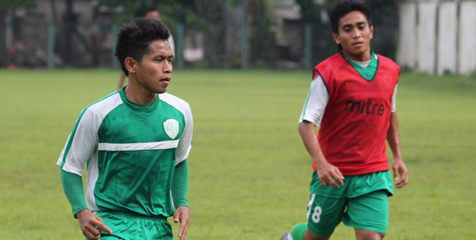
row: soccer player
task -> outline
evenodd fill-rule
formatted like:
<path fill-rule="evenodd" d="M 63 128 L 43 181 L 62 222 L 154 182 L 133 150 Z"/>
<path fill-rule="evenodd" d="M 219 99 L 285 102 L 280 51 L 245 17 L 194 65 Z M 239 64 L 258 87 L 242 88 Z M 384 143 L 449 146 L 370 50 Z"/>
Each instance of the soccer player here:
<path fill-rule="evenodd" d="M 356 239 L 383 239 L 388 225 L 388 196 L 393 196 L 393 185 L 386 155 L 386 139 L 393 153 L 392 169 L 396 188 L 401 188 L 407 184 L 407 170 L 402 157 L 400 146 L 398 120 L 395 105 L 396 92 L 400 69 L 392 60 L 371 51 L 370 42 L 373 37 L 369 5 L 362 0 L 344 0 L 337 4 L 331 12 L 331 23 L 333 31 L 333 37 L 340 50 L 337 54 L 333 55 L 316 66 L 313 73 L 313 80 L 299 122 L 299 132 L 306 148 L 313 161 L 313 173 L 310 186 L 311 194 L 307 215 L 307 223 L 298 224 L 288 233 L 284 234 L 281 239 L 296 240 L 318 240 L 329 239 L 336 227 L 341 222 L 355 229 Z M 318 138 L 314 127 L 319 127 Z"/>
<path fill-rule="evenodd" d="M 157 8 L 153 7 L 150 7 L 146 9 L 146 12 L 144 17 L 154 19 L 161 21 L 160 14 L 159 10 Z M 124 84 L 126 75 L 125 75 L 123 71 L 121 71 L 118 87 L 118 89 L 122 88 Z M 168 41 L 172 50 L 172 51 L 175 55 L 175 49 L 174 40 L 172 34 L 169 35 Z"/>
<path fill-rule="evenodd" d="M 83 235 L 88 239 L 173 239 L 172 229 L 166 218 L 173 216 L 175 223 L 180 222 L 179 236 L 181 240 L 185 240 L 190 220 L 190 212 L 187 199 L 188 183 L 188 165 L 187 160 L 191 147 L 193 124 L 191 109 L 186 101 L 165 92 L 171 80 L 173 53 L 167 40 L 170 34 L 166 26 L 156 19 L 138 18 L 130 23 L 123 25 L 120 30 L 115 53 L 124 72 L 130 80 L 128 85 L 90 105 L 82 111 L 73 129 L 57 162 L 61 169 L 61 177 L 65 193 L 72 207 L 74 216 L 78 219 Z M 82 170 L 87 163 L 87 176 L 86 201 L 83 195 Z"/>

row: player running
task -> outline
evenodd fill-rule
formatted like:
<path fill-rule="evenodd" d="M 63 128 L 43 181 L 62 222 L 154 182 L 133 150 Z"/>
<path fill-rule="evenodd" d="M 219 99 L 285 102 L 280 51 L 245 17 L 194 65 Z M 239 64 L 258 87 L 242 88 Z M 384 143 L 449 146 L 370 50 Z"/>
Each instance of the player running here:
<path fill-rule="evenodd" d="M 61 168 L 61 175 L 64 191 L 73 209 L 74 216 L 78 219 L 83 235 L 88 239 L 173 239 L 172 229 L 166 218 L 173 216 L 176 223 L 180 222 L 179 236 L 181 240 L 185 240 L 190 220 L 190 213 L 187 200 L 188 184 L 188 165 L 187 160 L 191 147 L 193 124 L 191 109 L 185 101 L 165 92 L 171 80 L 173 53 L 167 40 L 170 34 L 168 29 L 159 20 L 140 18 L 122 26 L 120 31 L 116 48 L 116 55 L 124 72 L 129 78 L 128 85 L 85 108 L 81 113 L 69 137 L 57 163 Z M 86 202 L 83 194 L 82 171 L 87 163 L 87 175 Z"/>
<path fill-rule="evenodd" d="M 371 51 L 370 42 L 373 37 L 373 29 L 370 18 L 370 9 L 367 3 L 362 0 L 344 0 L 335 6 L 331 13 L 331 23 L 333 31 L 333 37 L 340 51 L 315 67 L 311 87 L 300 118 L 299 129 L 303 142 L 313 161 L 313 174 L 310 186 L 311 198 L 308 206 L 307 223 L 297 224 L 290 233 L 283 235 L 282 239 L 295 240 L 318 240 L 329 239 L 337 225 L 342 221 L 345 225 L 354 227 L 357 239 L 383 239 L 388 225 L 388 196 L 393 196 L 393 185 L 386 155 L 386 139 L 391 149 L 394 159 L 392 163 L 396 189 L 407 185 L 408 173 L 403 160 L 400 147 L 398 120 L 395 106 L 396 92 L 400 69 L 392 60 Z M 319 126 L 319 133 L 317 138 L 315 128 Z"/>

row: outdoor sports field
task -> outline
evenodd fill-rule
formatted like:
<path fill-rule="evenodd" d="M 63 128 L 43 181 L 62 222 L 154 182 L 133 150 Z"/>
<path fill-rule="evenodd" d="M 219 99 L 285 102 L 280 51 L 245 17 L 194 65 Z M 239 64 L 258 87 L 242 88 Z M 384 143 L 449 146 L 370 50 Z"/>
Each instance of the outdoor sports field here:
<path fill-rule="evenodd" d="M 189 159 L 190 173 L 189 198 L 192 214 L 192 220 L 187 240 L 276 240 L 296 223 L 305 221 L 311 172 L 310 161 L 297 132 L 298 119 L 310 85 L 311 71 L 241 71 L 175 70 L 168 92 L 189 101 L 194 115 L 195 127 L 192 153 Z M 83 239 L 76 220 L 72 216 L 70 207 L 61 187 L 59 167 L 55 164 L 80 111 L 89 104 L 116 90 L 119 72 L 110 70 L 58 70 L 52 71 L 0 70 L 0 240 L 45 239 Z M 397 103 L 403 155 L 409 170 L 409 184 L 390 198 L 390 224 L 386 239 L 419 240 L 476 239 L 475 223 L 476 215 L 476 77 L 464 77 L 448 76 L 440 77 L 403 73 L 400 80 Z M 352 229 L 340 224 L 332 239 L 354 239 Z M 172 224 L 175 232 L 179 226 Z"/>

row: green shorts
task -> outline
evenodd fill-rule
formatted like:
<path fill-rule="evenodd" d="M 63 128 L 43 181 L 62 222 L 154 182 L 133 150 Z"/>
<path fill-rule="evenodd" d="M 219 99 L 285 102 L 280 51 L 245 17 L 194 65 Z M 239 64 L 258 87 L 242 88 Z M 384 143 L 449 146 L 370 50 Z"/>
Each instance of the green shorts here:
<path fill-rule="evenodd" d="M 150 239 L 173 240 L 173 235 L 171 226 L 165 217 L 151 217 L 115 212 L 96 212 L 97 216 L 101 217 L 106 226 L 110 228 L 113 232 L 112 234 L 105 233 L 101 233 L 101 240 L 143 240 Z"/>
<path fill-rule="evenodd" d="M 335 227 L 342 221 L 345 225 L 360 229 L 373 231 L 381 233 L 386 233 L 388 222 L 388 196 L 393 195 L 393 183 L 389 171 L 378 172 L 369 174 L 354 176 L 345 176 L 344 185 L 339 188 L 331 186 L 322 186 L 315 171 L 311 182 L 311 199 L 308 205 L 308 211 L 307 215 L 308 223 L 308 227 L 315 235 L 324 237 L 329 236 L 334 232 Z"/>

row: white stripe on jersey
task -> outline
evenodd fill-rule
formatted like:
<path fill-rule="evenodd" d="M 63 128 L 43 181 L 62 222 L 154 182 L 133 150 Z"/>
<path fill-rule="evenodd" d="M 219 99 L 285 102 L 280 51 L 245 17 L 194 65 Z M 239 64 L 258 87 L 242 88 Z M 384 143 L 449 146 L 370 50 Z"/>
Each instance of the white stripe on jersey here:
<path fill-rule="evenodd" d="M 153 142 L 137 143 L 124 143 L 126 144 L 120 143 L 122 144 L 114 143 L 99 143 L 98 146 L 98 150 L 101 151 L 130 151 L 151 150 L 155 150 L 168 149 L 175 148 L 178 146 L 179 140 L 172 140 L 170 141 Z"/>

